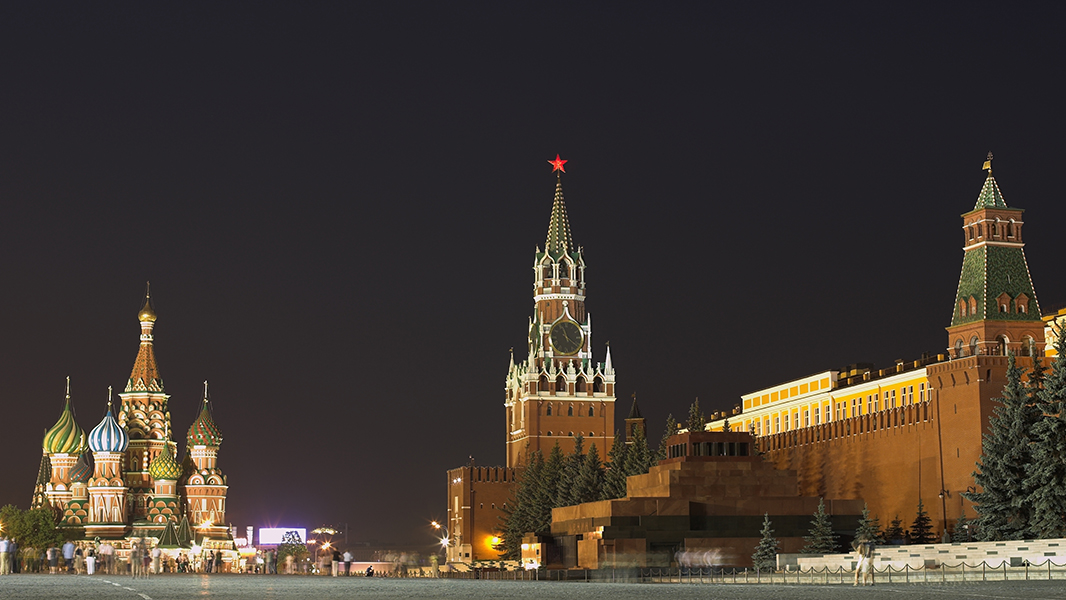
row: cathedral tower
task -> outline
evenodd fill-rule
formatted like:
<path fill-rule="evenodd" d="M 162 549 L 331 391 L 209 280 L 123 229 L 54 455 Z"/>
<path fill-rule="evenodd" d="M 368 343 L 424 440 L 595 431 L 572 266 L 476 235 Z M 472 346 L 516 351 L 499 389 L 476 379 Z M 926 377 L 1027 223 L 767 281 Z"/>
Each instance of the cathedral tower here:
<path fill-rule="evenodd" d="M 149 503 L 154 492 L 154 484 L 148 468 L 165 447 L 170 424 L 170 415 L 167 405 L 169 397 L 166 393 L 154 353 L 154 340 L 153 331 L 157 316 L 152 306 L 149 290 L 138 316 L 141 331 L 139 349 L 130 377 L 123 393 L 119 394 L 122 402 L 117 416 L 119 424 L 128 431 L 130 441 L 127 449 L 124 474 L 126 483 L 130 490 L 132 515 L 135 521 L 148 519 Z"/>
<path fill-rule="evenodd" d="M 973 210 L 963 214 L 964 258 L 951 324 L 948 328 L 949 351 L 953 358 L 980 355 L 1006 355 L 1008 351 L 1021 356 L 1042 355 L 1045 345 L 1043 323 L 1024 253 L 1022 209 L 1008 207 L 992 174 L 990 153 L 984 167 L 988 174 Z"/>
<path fill-rule="evenodd" d="M 75 423 L 70 394 L 70 381 L 68 376 L 64 409 L 55 425 L 46 432 L 43 442 L 43 451 L 47 455 L 50 466 L 50 476 L 44 492 L 50 505 L 62 511 L 71 497 L 71 479 L 70 472 L 82 452 L 88 447 L 85 432 Z"/>
<path fill-rule="evenodd" d="M 565 453 L 573 449 L 575 436 L 582 435 L 585 439 L 585 449 L 595 442 L 601 456 L 606 455 L 614 433 L 615 374 L 608 347 L 604 362 L 596 363 L 593 358 L 591 317 L 585 307 L 585 265 L 582 248 L 573 244 L 560 179 L 566 162 L 558 157 L 551 163 L 558 175 L 551 215 L 544 249 L 536 248 L 533 264 L 533 317 L 529 320 L 527 355 L 524 361 L 515 364 L 512 353 L 505 389 L 507 467 L 517 467 L 524 463 L 527 450 L 548 453 L 557 442 Z"/>
<path fill-rule="evenodd" d="M 85 528 L 87 537 L 114 538 L 124 536 L 127 520 L 127 487 L 122 476 L 122 459 L 129 446 L 129 437 L 126 431 L 113 416 L 111 400 L 112 391 L 109 387 L 109 397 L 106 414 L 99 424 L 91 431 L 88 442 L 94 458 L 94 472 L 87 485 L 89 506 L 88 521 Z"/>
<path fill-rule="evenodd" d="M 189 428 L 186 447 L 187 461 L 191 462 L 184 485 L 187 516 L 198 533 L 212 537 L 225 537 L 228 531 L 225 519 L 225 504 L 228 487 L 226 477 L 217 465 L 217 455 L 223 438 L 214 421 L 210 411 L 207 383 L 205 380 L 202 407 L 198 417 Z"/>

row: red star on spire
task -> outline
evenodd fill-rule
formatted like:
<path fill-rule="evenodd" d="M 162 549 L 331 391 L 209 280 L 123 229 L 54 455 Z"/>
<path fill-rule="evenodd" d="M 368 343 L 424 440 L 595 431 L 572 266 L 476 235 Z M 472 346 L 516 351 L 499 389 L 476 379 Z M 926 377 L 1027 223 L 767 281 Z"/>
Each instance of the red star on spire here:
<path fill-rule="evenodd" d="M 568 161 L 560 158 L 558 153 L 555 160 L 548 160 L 549 163 L 553 165 L 553 172 L 557 171 L 561 171 L 565 174 L 565 168 L 562 166 Z"/>

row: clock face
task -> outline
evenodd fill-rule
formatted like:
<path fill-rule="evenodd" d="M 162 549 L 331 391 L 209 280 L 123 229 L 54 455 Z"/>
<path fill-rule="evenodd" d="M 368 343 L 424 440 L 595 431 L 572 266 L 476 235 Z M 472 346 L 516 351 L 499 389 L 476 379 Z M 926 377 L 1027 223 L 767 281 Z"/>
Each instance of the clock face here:
<path fill-rule="evenodd" d="M 552 327 L 549 334 L 549 339 L 554 350 L 559 353 L 565 355 L 572 355 L 577 353 L 581 349 L 583 341 L 583 333 L 580 327 L 577 323 L 570 321 L 561 321 Z"/>

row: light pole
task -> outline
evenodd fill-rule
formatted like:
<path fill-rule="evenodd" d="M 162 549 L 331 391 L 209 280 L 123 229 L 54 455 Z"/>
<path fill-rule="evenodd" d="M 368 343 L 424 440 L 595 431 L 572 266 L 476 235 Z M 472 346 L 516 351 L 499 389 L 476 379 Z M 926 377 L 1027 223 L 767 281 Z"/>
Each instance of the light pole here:
<path fill-rule="evenodd" d="M 449 554 L 451 542 L 450 535 L 448 529 L 436 521 L 432 521 L 431 524 L 434 529 L 443 531 L 443 537 L 440 538 L 441 549 L 444 550 L 446 563 L 450 558 Z"/>

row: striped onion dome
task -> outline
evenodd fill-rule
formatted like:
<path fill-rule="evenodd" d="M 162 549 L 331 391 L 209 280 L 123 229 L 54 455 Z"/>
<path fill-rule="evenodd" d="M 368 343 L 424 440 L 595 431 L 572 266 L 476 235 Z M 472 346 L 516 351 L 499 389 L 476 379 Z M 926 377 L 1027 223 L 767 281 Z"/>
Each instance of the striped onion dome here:
<path fill-rule="evenodd" d="M 43 442 L 43 451 L 53 454 L 76 454 L 82 452 L 86 446 L 86 436 L 84 431 L 76 424 L 72 410 L 70 398 L 68 394 L 65 406 L 56 424 L 46 432 Z"/>
<path fill-rule="evenodd" d="M 222 437 L 220 432 L 213 420 L 209 411 L 207 402 L 205 399 L 201 412 L 188 431 L 187 441 L 189 446 L 201 445 L 219 447 L 222 442 Z"/>
<path fill-rule="evenodd" d="M 110 403 L 107 413 L 100 423 L 92 430 L 89 436 L 89 447 L 94 452 L 123 452 L 127 449 L 129 442 L 128 433 L 118 423 L 112 414 Z"/>
<path fill-rule="evenodd" d="M 170 449 L 169 443 L 164 445 L 163 449 L 152 461 L 149 467 L 149 473 L 154 480 L 177 480 L 182 474 L 182 467 L 176 462 Z"/>
<path fill-rule="evenodd" d="M 91 460 L 91 455 L 87 452 L 82 452 L 74 466 L 70 472 L 71 483 L 87 483 L 92 475 L 94 470 Z"/>

